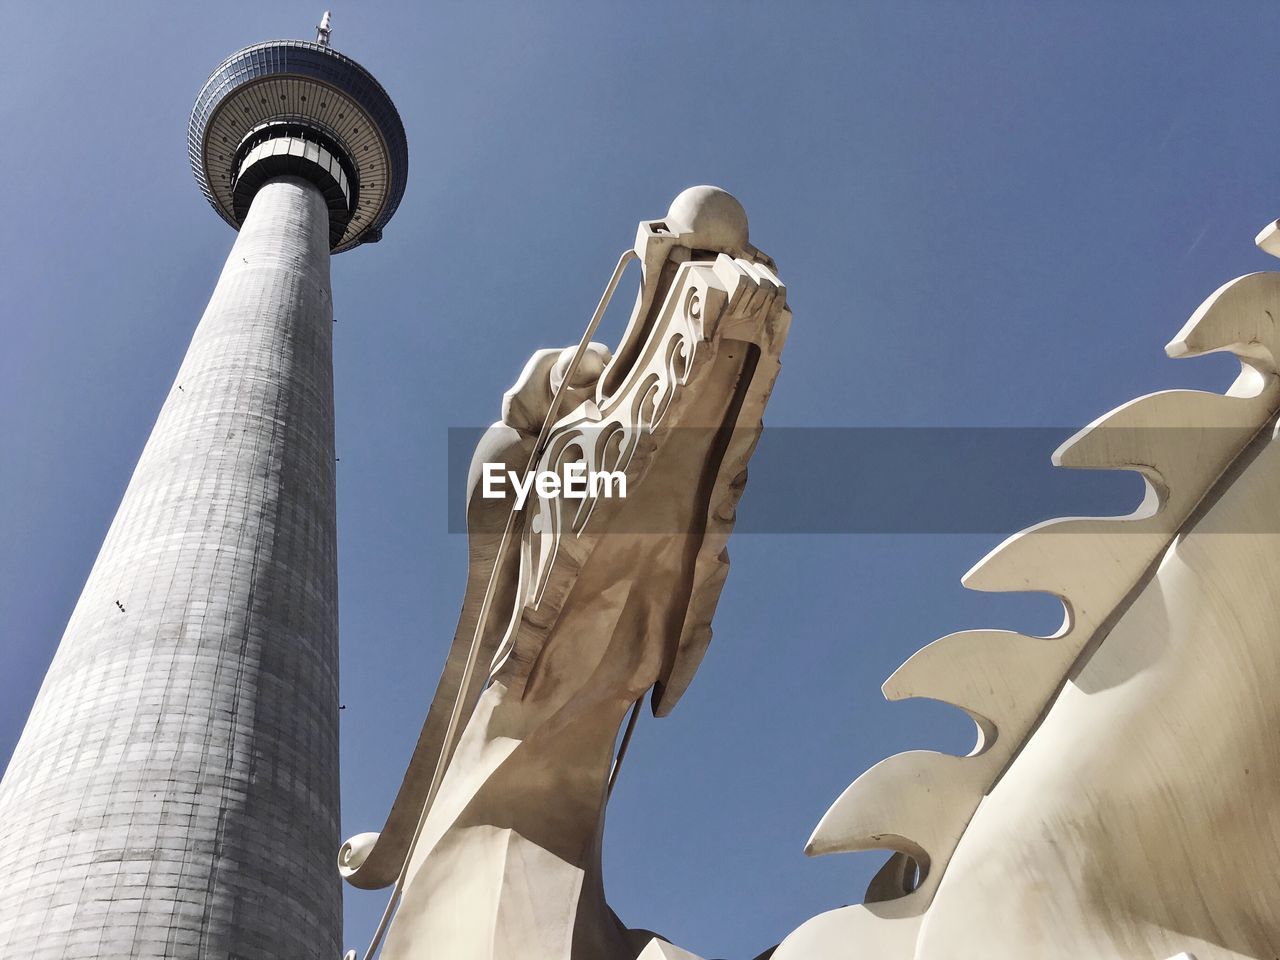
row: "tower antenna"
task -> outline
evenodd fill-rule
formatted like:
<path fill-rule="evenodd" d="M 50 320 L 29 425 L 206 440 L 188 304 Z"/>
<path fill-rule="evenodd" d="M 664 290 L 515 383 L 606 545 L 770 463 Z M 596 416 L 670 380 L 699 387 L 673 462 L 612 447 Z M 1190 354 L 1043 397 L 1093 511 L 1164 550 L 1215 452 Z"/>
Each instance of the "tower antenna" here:
<path fill-rule="evenodd" d="M 328 47 L 330 43 L 331 23 L 330 11 L 325 10 L 317 29 L 316 42 L 323 46 Z"/>

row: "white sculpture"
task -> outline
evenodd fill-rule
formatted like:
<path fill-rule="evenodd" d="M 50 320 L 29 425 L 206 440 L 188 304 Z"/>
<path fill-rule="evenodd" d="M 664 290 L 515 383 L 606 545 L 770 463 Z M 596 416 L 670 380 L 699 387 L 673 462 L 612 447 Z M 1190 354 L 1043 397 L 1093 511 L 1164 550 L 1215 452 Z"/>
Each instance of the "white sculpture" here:
<path fill-rule="evenodd" d="M 888 758 L 857 779 L 833 805 L 808 841 L 810 854 L 886 848 L 892 854 L 859 904 L 815 916 L 765 955 L 777 960 L 906 960 L 1280 957 L 1280 543 L 1280 328 L 1280 272 L 1245 276 L 1215 291 L 1166 349 L 1172 357 L 1230 350 L 1243 368 L 1226 395 L 1171 390 L 1116 408 L 1072 438 L 1053 457 L 1060 466 L 1140 471 L 1148 494 L 1131 516 L 1051 520 L 1011 537 L 964 577 L 974 590 L 1050 592 L 1064 601 L 1065 623 L 1050 638 L 976 629 L 942 638 L 913 655 L 883 686 L 888 698 L 928 697 L 961 706 L 976 722 L 978 742 L 965 758 L 919 751 Z M 698 187 L 678 197 L 665 222 L 642 223 L 636 249 L 645 277 L 629 330 L 615 354 L 586 337 L 575 351 L 541 351 L 531 359 L 476 454 L 470 497 L 471 575 L 455 645 L 399 796 L 381 835 L 363 834 L 343 846 L 341 870 L 358 887 L 395 885 L 384 957 L 465 960 L 698 960 L 648 932 L 627 929 L 607 907 L 600 872 L 601 832 L 619 726 L 649 688 L 660 715 L 684 692 L 710 638 L 710 621 L 727 568 L 724 546 L 790 318 L 771 262 L 749 245 L 742 208 L 723 191 Z M 627 500 L 532 500 L 524 512 L 475 495 L 480 463 L 562 471 L 572 461 L 628 474 Z M 1280 228 L 1273 224 L 1258 242 L 1280 256 Z"/>
<path fill-rule="evenodd" d="M 1062 598 L 1067 618 L 1055 636 L 1041 638 L 1000 631 L 970 631 L 943 638 L 914 655 L 884 685 L 889 699 L 924 696 L 955 704 L 975 718 L 979 740 L 968 758 L 916 752 L 891 757 L 860 777 L 828 811 L 809 842 L 810 853 L 883 848 L 896 851 L 868 890 L 868 902 L 815 917 L 780 944 L 772 960 L 862 956 L 881 958 L 1163 958 L 1185 950 L 1200 958 L 1274 958 L 1280 951 L 1280 701 L 1272 692 L 1280 681 L 1280 524 L 1280 448 L 1277 444 L 1280 273 L 1259 273 L 1228 282 L 1206 301 L 1166 349 L 1173 358 L 1228 350 L 1239 357 L 1243 370 L 1225 396 L 1177 390 L 1143 397 L 1117 408 L 1073 437 L 1054 456 L 1063 467 L 1137 470 L 1147 479 L 1147 498 L 1128 518 L 1055 520 L 1016 534 L 980 562 L 963 581 L 974 590 L 1042 590 Z M 1277 253 L 1275 224 L 1258 238 L 1263 249 Z"/>
<path fill-rule="evenodd" d="M 345 877 L 361 887 L 395 883 L 399 904 L 381 955 L 386 958 L 635 958 L 655 937 L 626 929 L 605 903 L 599 856 L 604 810 L 616 765 L 614 747 L 621 722 L 651 688 L 654 713 L 667 714 L 685 690 L 710 640 L 712 615 L 727 571 L 726 543 L 790 319 L 771 261 L 748 243 L 746 216 L 738 202 L 719 189 L 700 186 L 678 196 L 664 220 L 641 223 L 634 251 L 623 257 L 592 324 L 577 349 L 540 351 L 531 358 L 475 454 L 468 505 L 472 573 L 454 646 L 400 794 L 380 836 L 363 835 L 345 844 L 340 859 Z M 626 498 L 531 499 L 524 509 L 480 496 L 481 465 L 487 463 L 527 473 L 564 474 L 570 464 L 626 474 Z M 589 339 L 627 261 L 639 259 L 644 277 L 629 326 L 615 354 Z M 645 956 L 681 956 L 658 943 Z"/>

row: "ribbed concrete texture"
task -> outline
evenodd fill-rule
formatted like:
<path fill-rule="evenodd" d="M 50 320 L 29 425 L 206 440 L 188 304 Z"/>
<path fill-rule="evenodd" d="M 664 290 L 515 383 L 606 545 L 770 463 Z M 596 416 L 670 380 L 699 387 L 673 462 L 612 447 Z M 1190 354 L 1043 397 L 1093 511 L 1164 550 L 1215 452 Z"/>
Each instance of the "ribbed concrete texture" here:
<path fill-rule="evenodd" d="M 331 308 L 327 208 L 317 188 L 291 176 L 266 183 L 254 200 L 63 637 L 0 788 L 0 956 L 38 960 L 196 958 L 224 960 L 328 960 L 339 956 L 337 646 Z"/>

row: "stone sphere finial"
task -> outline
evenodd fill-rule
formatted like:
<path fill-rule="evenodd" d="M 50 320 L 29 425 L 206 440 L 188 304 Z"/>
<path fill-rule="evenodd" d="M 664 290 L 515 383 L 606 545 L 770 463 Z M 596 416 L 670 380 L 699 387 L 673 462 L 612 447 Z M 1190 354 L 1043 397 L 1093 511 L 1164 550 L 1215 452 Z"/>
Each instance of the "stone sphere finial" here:
<path fill-rule="evenodd" d="M 723 252 L 743 251 L 748 245 L 748 219 L 742 204 L 731 194 L 717 186 L 701 185 L 688 188 L 674 198 L 666 218 L 680 228 L 680 232 L 694 233 L 693 245 L 698 248 Z"/>

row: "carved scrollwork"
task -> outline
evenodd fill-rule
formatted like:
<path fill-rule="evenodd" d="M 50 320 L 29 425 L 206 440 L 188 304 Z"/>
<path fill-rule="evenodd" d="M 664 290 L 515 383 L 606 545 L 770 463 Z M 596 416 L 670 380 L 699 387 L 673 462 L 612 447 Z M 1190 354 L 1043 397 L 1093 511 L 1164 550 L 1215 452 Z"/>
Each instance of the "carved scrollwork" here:
<path fill-rule="evenodd" d="M 380 835 L 378 832 L 365 832 L 357 835 L 345 841 L 340 848 L 338 856 L 338 865 L 340 874 L 345 878 L 355 873 L 362 865 L 376 844 Z"/>
<path fill-rule="evenodd" d="M 583 464 L 586 474 L 622 471 L 630 483 L 638 480 L 647 458 L 635 455 L 665 420 L 681 387 L 687 384 L 695 366 L 700 346 L 710 335 L 703 321 L 708 286 L 719 284 L 708 264 L 687 263 L 681 268 L 641 358 L 611 395 L 580 406 L 554 426 L 546 451 L 535 469 L 564 476 L 570 464 Z M 539 498 L 531 501 L 522 549 L 522 565 L 527 575 L 524 605 L 537 609 L 541 601 L 564 536 L 581 536 L 602 504 L 599 492 L 588 487 L 585 499 Z"/>

